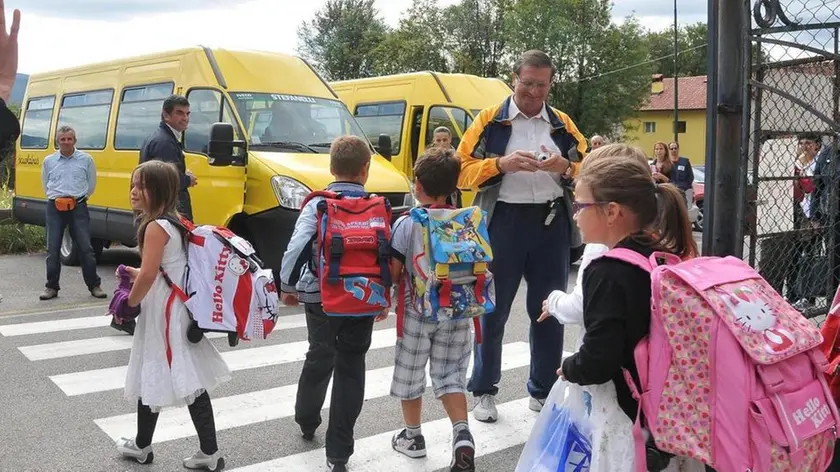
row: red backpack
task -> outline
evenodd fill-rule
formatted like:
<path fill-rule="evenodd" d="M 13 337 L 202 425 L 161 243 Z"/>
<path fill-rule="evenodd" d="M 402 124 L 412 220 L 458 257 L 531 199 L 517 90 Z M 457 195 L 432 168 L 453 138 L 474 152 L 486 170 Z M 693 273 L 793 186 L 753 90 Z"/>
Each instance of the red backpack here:
<path fill-rule="evenodd" d="M 840 287 L 838 287 L 832 303 L 821 330 L 823 341 L 821 345 L 821 350 L 827 359 L 828 365 L 825 371 L 830 390 L 836 403 L 840 401 Z"/>
<path fill-rule="evenodd" d="M 319 191 L 310 193 L 303 205 L 315 197 L 324 197 L 317 205 L 317 235 L 313 260 L 313 271 L 319 278 L 323 310 L 329 316 L 377 316 L 391 306 L 390 242 L 391 238 L 391 210 L 389 201 L 384 197 L 362 192 L 340 192 Z"/>

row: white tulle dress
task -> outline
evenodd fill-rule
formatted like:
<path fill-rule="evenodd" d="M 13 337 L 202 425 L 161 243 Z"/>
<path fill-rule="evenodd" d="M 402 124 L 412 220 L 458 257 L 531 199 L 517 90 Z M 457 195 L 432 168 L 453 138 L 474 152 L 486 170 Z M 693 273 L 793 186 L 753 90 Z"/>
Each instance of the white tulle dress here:
<path fill-rule="evenodd" d="M 187 332 L 190 322 L 189 314 L 179 299 L 172 304 L 167 334 L 166 305 L 171 291 L 161 274 L 158 274 L 151 289 L 141 303 L 141 312 L 137 320 L 125 384 L 125 398 L 136 402 L 138 398 L 155 412 L 165 407 L 189 405 L 205 391 L 209 392 L 232 377 L 230 371 L 213 344 L 206 337 L 194 345 L 187 338 Z M 167 220 L 157 220 L 158 224 L 168 233 L 169 239 L 164 248 L 162 266 L 175 283 L 183 283 L 187 263 L 181 232 Z M 171 351 L 171 365 L 168 359 L 167 343 Z"/>

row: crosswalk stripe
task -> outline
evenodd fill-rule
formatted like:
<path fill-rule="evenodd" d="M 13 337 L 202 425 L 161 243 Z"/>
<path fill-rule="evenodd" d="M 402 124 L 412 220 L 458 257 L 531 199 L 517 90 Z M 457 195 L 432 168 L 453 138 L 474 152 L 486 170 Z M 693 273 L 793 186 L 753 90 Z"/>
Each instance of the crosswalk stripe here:
<path fill-rule="evenodd" d="M 18 347 L 19 351 L 31 361 L 35 361 L 109 352 L 130 349 L 133 341 L 133 337 L 123 334 L 110 336 L 27 346 Z M 282 330 L 306 327 L 305 315 L 291 315 L 278 318 L 273 333 Z M 226 337 L 226 333 L 206 333 L 205 336 L 211 339 Z"/>
<path fill-rule="evenodd" d="M 236 349 L 222 353 L 222 357 L 227 363 L 231 371 L 238 371 L 300 361 L 304 360 L 309 344 L 307 340 L 299 342 L 286 343 L 242 349 Z M 55 375 L 49 377 L 66 395 L 73 396 L 124 388 L 127 366 L 116 367 Z M 376 349 L 394 346 L 396 339 L 396 330 L 392 328 L 373 331 L 371 349 Z"/>
<path fill-rule="evenodd" d="M 92 338 L 70 341 L 24 346 L 18 348 L 21 353 L 31 361 L 37 361 L 116 351 L 130 349 L 134 338 L 127 335 L 114 335 L 104 337 Z M 206 333 L 205 336 L 210 339 L 226 337 L 225 333 Z"/>
<path fill-rule="evenodd" d="M 391 439 L 396 430 L 356 440 L 353 454 L 348 464 L 349 468 L 356 472 L 392 471 L 409 472 L 427 472 L 449 466 L 451 459 L 451 421 L 447 418 L 422 424 L 422 431 L 426 441 L 427 457 L 420 459 L 411 459 L 393 450 L 391 446 Z M 529 398 L 524 398 L 498 405 L 499 420 L 491 424 L 477 422 L 470 412 L 470 428 L 476 442 L 476 456 L 488 455 L 526 442 L 538 415 L 528 409 Z M 323 448 L 234 469 L 230 472 L 274 472 L 322 470 L 326 462 Z"/>
<path fill-rule="evenodd" d="M 0 335 L 6 337 L 10 337 L 39 334 L 104 327 L 110 326 L 111 317 L 105 314 L 107 311 L 107 306 L 102 306 L 102 315 L 88 316 L 47 321 L 0 325 Z M 287 318 L 305 315 L 285 314 L 281 314 L 278 318 L 278 323 Z M 91 309 L 99 308 L 96 305 L 88 308 Z"/>
<path fill-rule="evenodd" d="M 221 430 L 293 416 L 298 386 L 295 384 L 286 386 L 226 397 L 212 399 L 216 429 Z M 158 443 L 196 435 L 187 407 L 168 409 L 162 413 L 158 421 L 153 442 Z M 121 437 L 132 437 L 136 431 L 136 414 L 132 413 L 99 419 L 94 422 L 110 437 L 115 440 Z M 389 395 L 394 366 L 366 371 L 365 401 Z M 530 348 L 527 342 L 514 342 L 504 346 L 504 353 L 502 364 L 502 371 L 528 366 L 530 361 Z M 332 380 L 328 388 L 324 409 L 330 406 Z M 432 384 L 427 370 L 427 386 Z"/>
<path fill-rule="evenodd" d="M 103 327 L 108 327 L 111 321 L 111 317 L 104 314 L 108 307 L 103 307 L 103 314 L 99 316 L 90 316 L 57 320 L 4 325 L 0 326 L 0 336 L 8 337 L 47 333 Z"/>

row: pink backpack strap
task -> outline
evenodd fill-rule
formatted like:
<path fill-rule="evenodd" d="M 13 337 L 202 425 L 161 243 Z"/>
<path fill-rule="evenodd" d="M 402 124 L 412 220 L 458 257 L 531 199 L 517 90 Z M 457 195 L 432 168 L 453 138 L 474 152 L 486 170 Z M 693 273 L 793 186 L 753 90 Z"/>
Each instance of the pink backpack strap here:
<path fill-rule="evenodd" d="M 625 380 L 631 392 L 632 397 L 636 400 L 638 404 L 637 415 L 632 430 L 634 440 L 635 464 L 636 472 L 646 472 L 647 468 L 646 457 L 647 459 L 646 446 L 646 442 L 643 433 L 641 424 L 642 406 L 642 397 L 630 372 L 626 369 L 622 369 Z"/>
<path fill-rule="evenodd" d="M 615 248 L 606 253 L 601 257 L 608 257 L 626 262 L 649 272 L 658 265 L 657 264 L 653 254 L 650 259 L 637 252 L 626 248 Z"/>

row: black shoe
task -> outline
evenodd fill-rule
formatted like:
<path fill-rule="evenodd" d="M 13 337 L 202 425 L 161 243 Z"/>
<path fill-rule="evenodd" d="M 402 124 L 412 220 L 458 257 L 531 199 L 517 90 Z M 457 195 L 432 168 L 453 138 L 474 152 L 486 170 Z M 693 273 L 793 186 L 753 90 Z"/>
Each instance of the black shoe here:
<path fill-rule="evenodd" d="M 308 431 L 301 429 L 302 438 L 307 441 L 311 441 L 314 440 L 315 433 L 314 429 L 313 431 Z"/>
<path fill-rule="evenodd" d="M 403 429 L 392 438 L 392 448 L 396 451 L 405 455 L 411 458 L 420 458 L 426 456 L 425 438 L 422 434 L 409 439 L 406 429 Z"/>
<path fill-rule="evenodd" d="M 475 471 L 475 446 L 473 438 L 469 430 L 463 428 L 453 440 L 453 455 L 450 467 L 451 472 Z"/>
<path fill-rule="evenodd" d="M 346 463 L 331 463 L 328 459 L 327 462 L 327 467 L 329 471 L 334 472 L 347 472 L 347 468 Z"/>
<path fill-rule="evenodd" d="M 110 326 L 113 328 L 126 333 L 133 336 L 135 330 L 136 324 L 135 320 L 125 321 L 121 324 L 117 324 L 115 319 L 113 317 Z"/>

